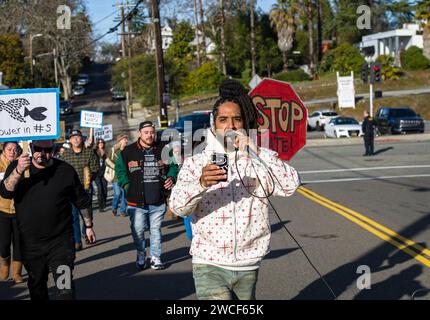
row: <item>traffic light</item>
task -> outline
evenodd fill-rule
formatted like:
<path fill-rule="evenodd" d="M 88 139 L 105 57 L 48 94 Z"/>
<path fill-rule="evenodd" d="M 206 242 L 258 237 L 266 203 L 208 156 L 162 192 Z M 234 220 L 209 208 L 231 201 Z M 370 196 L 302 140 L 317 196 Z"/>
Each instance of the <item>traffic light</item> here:
<path fill-rule="evenodd" d="M 364 83 L 367 83 L 368 81 L 368 74 L 369 74 L 368 70 L 369 68 L 368 63 L 364 63 L 361 67 L 361 78 Z"/>
<path fill-rule="evenodd" d="M 382 71 L 382 67 L 380 63 L 378 62 L 374 62 L 376 63 L 372 63 L 370 73 L 371 82 L 372 84 L 376 83 L 380 83 L 382 79 L 381 73 Z"/>

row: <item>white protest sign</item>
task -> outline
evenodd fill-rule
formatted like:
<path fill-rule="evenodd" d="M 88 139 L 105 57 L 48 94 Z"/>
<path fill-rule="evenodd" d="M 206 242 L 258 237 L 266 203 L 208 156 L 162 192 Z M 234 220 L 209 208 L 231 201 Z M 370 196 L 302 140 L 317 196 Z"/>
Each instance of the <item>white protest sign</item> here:
<path fill-rule="evenodd" d="M 98 112 L 86 110 L 81 110 L 80 121 L 80 125 L 81 127 L 92 128 L 102 128 L 103 124 L 103 114 L 102 112 Z"/>
<path fill-rule="evenodd" d="M 99 129 L 98 128 L 94 129 L 94 140 L 97 141 L 97 139 L 102 139 L 105 141 L 109 141 L 113 140 L 113 128 L 112 124 L 107 125 L 103 126 L 103 128 Z"/>
<path fill-rule="evenodd" d="M 354 108 L 355 110 L 355 97 L 354 78 L 353 73 L 352 71 L 350 76 L 342 77 L 340 77 L 338 71 L 337 73 L 337 78 L 338 88 L 337 92 L 338 98 L 338 102 L 339 108 Z"/>
<path fill-rule="evenodd" d="M 60 135 L 59 118 L 59 89 L 55 88 L 48 89 L 30 89 L 8 90 L 0 90 L 0 141 L 35 140 L 57 139 Z"/>

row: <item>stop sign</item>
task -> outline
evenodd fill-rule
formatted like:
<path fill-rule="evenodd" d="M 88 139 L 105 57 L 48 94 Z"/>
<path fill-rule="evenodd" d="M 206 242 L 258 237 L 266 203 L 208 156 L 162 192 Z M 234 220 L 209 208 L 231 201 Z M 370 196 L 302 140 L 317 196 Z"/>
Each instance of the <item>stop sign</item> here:
<path fill-rule="evenodd" d="M 289 161 L 294 155 L 304 147 L 306 143 L 307 121 L 307 109 L 293 89 L 288 83 L 271 79 L 263 79 L 249 94 L 258 110 L 260 118 L 259 121 L 259 135 L 261 140 L 260 145 L 268 147 L 272 150 L 278 152 L 280 159 Z M 264 142 L 265 138 L 269 139 Z"/>

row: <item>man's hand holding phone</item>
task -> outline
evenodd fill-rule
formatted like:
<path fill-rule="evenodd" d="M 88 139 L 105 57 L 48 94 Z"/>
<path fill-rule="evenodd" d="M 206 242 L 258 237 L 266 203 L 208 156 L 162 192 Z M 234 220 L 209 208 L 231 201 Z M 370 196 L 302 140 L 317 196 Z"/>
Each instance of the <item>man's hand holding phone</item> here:
<path fill-rule="evenodd" d="M 219 183 L 219 182 L 224 181 L 227 179 L 227 172 L 223 169 L 216 165 L 211 163 L 202 168 L 202 174 L 200 178 L 200 183 L 203 187 L 208 188 Z"/>

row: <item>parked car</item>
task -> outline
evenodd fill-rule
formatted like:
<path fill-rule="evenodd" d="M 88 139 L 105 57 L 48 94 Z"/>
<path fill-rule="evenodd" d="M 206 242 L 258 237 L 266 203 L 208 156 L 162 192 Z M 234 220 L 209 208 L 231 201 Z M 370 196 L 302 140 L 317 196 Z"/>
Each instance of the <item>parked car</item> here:
<path fill-rule="evenodd" d="M 76 96 L 84 95 L 85 93 L 85 88 L 82 86 L 77 86 L 73 88 L 73 95 Z"/>
<path fill-rule="evenodd" d="M 321 111 L 316 111 L 309 116 L 308 117 L 308 128 L 312 130 L 314 129 L 318 131 L 320 131 L 324 130 L 325 124 L 330 122 L 331 119 L 338 116 L 339 115 L 335 112 L 331 110 L 319 110 Z"/>
<path fill-rule="evenodd" d="M 86 85 L 90 82 L 89 77 L 89 75 L 87 74 L 79 74 L 77 78 L 77 84 L 81 86 L 85 86 Z"/>
<path fill-rule="evenodd" d="M 396 133 L 417 132 L 424 133 L 425 126 L 424 121 L 421 116 L 416 114 L 410 107 L 404 106 L 406 107 L 398 107 L 394 108 L 390 107 L 383 107 L 379 108 L 375 116 L 378 131 L 382 134 L 392 133 L 392 134 Z"/>
<path fill-rule="evenodd" d="M 71 101 L 62 100 L 61 102 L 60 100 L 60 115 L 63 115 L 70 114 L 74 111 L 71 109 L 73 109 Z"/>
<path fill-rule="evenodd" d="M 335 138 L 346 137 L 361 136 L 363 135 L 362 128 L 358 121 L 353 118 L 349 117 L 340 117 L 340 116 L 330 120 L 330 121 L 325 127 L 325 136 L 328 137 Z"/>

